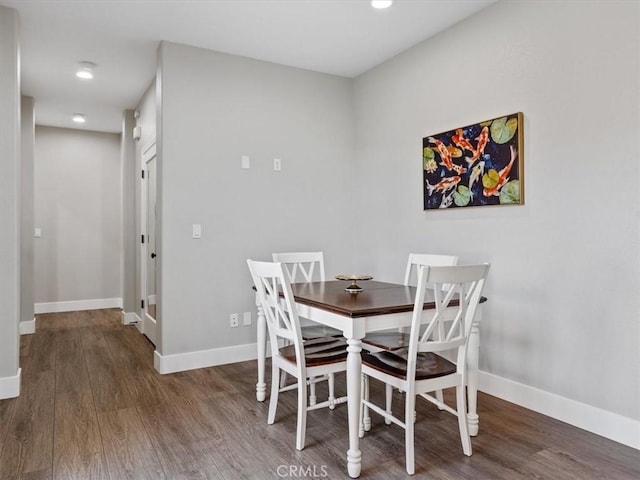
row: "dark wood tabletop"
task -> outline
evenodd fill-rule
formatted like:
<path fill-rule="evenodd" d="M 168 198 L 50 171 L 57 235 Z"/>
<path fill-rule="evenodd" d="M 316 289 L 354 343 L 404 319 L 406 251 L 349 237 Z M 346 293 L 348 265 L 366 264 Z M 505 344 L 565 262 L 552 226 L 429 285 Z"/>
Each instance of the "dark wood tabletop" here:
<path fill-rule="evenodd" d="M 364 281 L 358 282 L 363 291 L 358 293 L 349 293 L 344 290 L 350 283 L 343 281 L 328 281 L 324 282 L 299 283 L 292 284 L 292 292 L 297 303 L 315 307 L 342 315 L 354 318 L 403 312 L 412 311 L 415 300 L 416 288 L 402 285 L 375 281 Z M 435 308 L 435 303 L 426 301 L 424 308 Z"/>
<path fill-rule="evenodd" d="M 324 282 L 294 283 L 291 286 L 295 301 L 300 304 L 306 305 L 354 318 L 405 312 L 413 310 L 416 292 L 416 287 L 375 281 L 359 282 L 364 291 L 357 293 L 348 293 L 345 289 L 348 283 L 343 281 L 326 281 Z M 428 298 L 434 295 L 428 290 L 425 295 L 427 300 L 424 304 L 423 309 L 435 309 L 435 302 Z M 487 302 L 487 297 L 481 296 L 480 303 Z M 449 306 L 457 306 L 457 301 L 453 299 Z"/>

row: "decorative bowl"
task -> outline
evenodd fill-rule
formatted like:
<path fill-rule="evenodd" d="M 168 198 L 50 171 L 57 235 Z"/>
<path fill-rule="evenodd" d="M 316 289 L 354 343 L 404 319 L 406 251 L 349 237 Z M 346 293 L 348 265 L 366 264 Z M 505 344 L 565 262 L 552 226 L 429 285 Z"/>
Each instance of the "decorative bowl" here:
<path fill-rule="evenodd" d="M 364 281 L 373 279 L 372 275 L 350 274 L 341 274 L 334 277 L 338 280 L 346 281 L 350 281 L 352 283 L 344 289 L 349 293 L 358 293 L 364 290 L 359 286 L 357 284 L 358 281 Z"/>

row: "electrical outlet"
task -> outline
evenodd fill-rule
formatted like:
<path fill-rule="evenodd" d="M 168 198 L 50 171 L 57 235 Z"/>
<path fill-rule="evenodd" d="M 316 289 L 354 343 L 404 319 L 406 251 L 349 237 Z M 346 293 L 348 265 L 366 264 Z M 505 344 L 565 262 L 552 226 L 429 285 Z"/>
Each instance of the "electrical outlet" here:
<path fill-rule="evenodd" d="M 252 322 L 252 316 L 250 311 L 243 313 L 243 325 L 246 326 L 250 326 Z"/>
<path fill-rule="evenodd" d="M 239 317 L 238 313 L 234 313 L 230 315 L 230 327 L 234 328 L 239 326 Z"/>

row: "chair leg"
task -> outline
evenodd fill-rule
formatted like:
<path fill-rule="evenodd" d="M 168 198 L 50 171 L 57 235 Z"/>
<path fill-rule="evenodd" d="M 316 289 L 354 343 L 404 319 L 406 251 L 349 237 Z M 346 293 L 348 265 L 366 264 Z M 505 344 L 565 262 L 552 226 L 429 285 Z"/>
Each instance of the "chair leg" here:
<path fill-rule="evenodd" d="M 406 391 L 405 396 L 405 439 L 406 461 L 406 470 L 408 474 L 413 475 L 415 471 L 414 438 L 414 423 L 413 419 L 415 410 L 415 394 L 410 394 Z"/>
<path fill-rule="evenodd" d="M 441 390 L 436 390 L 435 392 L 435 396 L 438 401 L 442 404 L 444 403 L 443 391 Z M 443 409 L 439 404 L 438 406 L 439 410 L 443 410 Z"/>
<path fill-rule="evenodd" d="M 363 373 L 361 376 L 361 399 L 359 403 L 359 412 L 358 416 L 359 422 L 359 438 L 364 438 L 364 405 L 363 401 L 365 398 L 365 376 Z"/>
<path fill-rule="evenodd" d="M 460 433 L 463 450 L 463 453 L 468 456 L 472 456 L 472 450 L 471 441 L 468 428 L 467 419 L 466 398 L 464 386 L 460 385 L 456 387 L 457 407 L 457 413 Z"/>
<path fill-rule="evenodd" d="M 311 381 L 310 383 L 309 394 L 309 405 L 314 405 L 317 403 L 316 388 L 315 382 Z"/>
<path fill-rule="evenodd" d="M 371 427 L 371 419 L 369 413 L 369 407 L 361 403 L 362 413 L 362 425 L 363 431 L 370 431 Z M 368 401 L 369 399 L 369 384 L 370 380 L 368 376 L 364 375 L 362 377 L 362 394 L 364 399 Z"/>
<path fill-rule="evenodd" d="M 328 374 L 328 388 L 329 392 L 328 395 L 329 405 L 329 409 L 334 410 L 335 408 L 335 377 L 333 373 L 329 373 L 331 374 Z"/>
<path fill-rule="evenodd" d="M 274 423 L 277 406 L 280 387 L 280 370 L 277 366 L 273 365 L 272 368 L 272 383 L 270 399 L 269 403 L 268 420 L 267 424 L 272 424 Z"/>
<path fill-rule="evenodd" d="M 298 405 L 297 424 L 296 447 L 297 450 L 302 450 L 305 444 L 307 409 L 307 391 L 305 379 L 298 379 Z"/>
<path fill-rule="evenodd" d="M 387 384 L 385 384 L 385 403 L 386 407 L 385 409 L 387 413 L 387 414 L 391 415 L 392 413 L 392 399 L 393 389 L 391 385 Z M 385 417 L 385 424 L 389 425 L 392 423 L 391 420 Z"/>

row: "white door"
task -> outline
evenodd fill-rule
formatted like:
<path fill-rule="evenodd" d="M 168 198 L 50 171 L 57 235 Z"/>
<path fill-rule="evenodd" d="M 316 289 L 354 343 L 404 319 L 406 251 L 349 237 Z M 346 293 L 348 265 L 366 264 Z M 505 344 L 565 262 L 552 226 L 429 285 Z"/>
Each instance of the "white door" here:
<path fill-rule="evenodd" d="M 156 265 L 157 261 L 156 242 L 156 190 L 157 186 L 156 175 L 156 147 L 155 142 L 144 150 L 142 156 L 143 174 L 141 194 L 141 217 L 143 238 L 141 244 L 141 275 L 142 281 L 141 290 L 143 294 L 142 303 L 142 323 L 140 327 L 141 332 L 147 336 L 155 346 L 157 340 L 158 298 L 156 286 L 157 282 L 157 270 Z"/>

